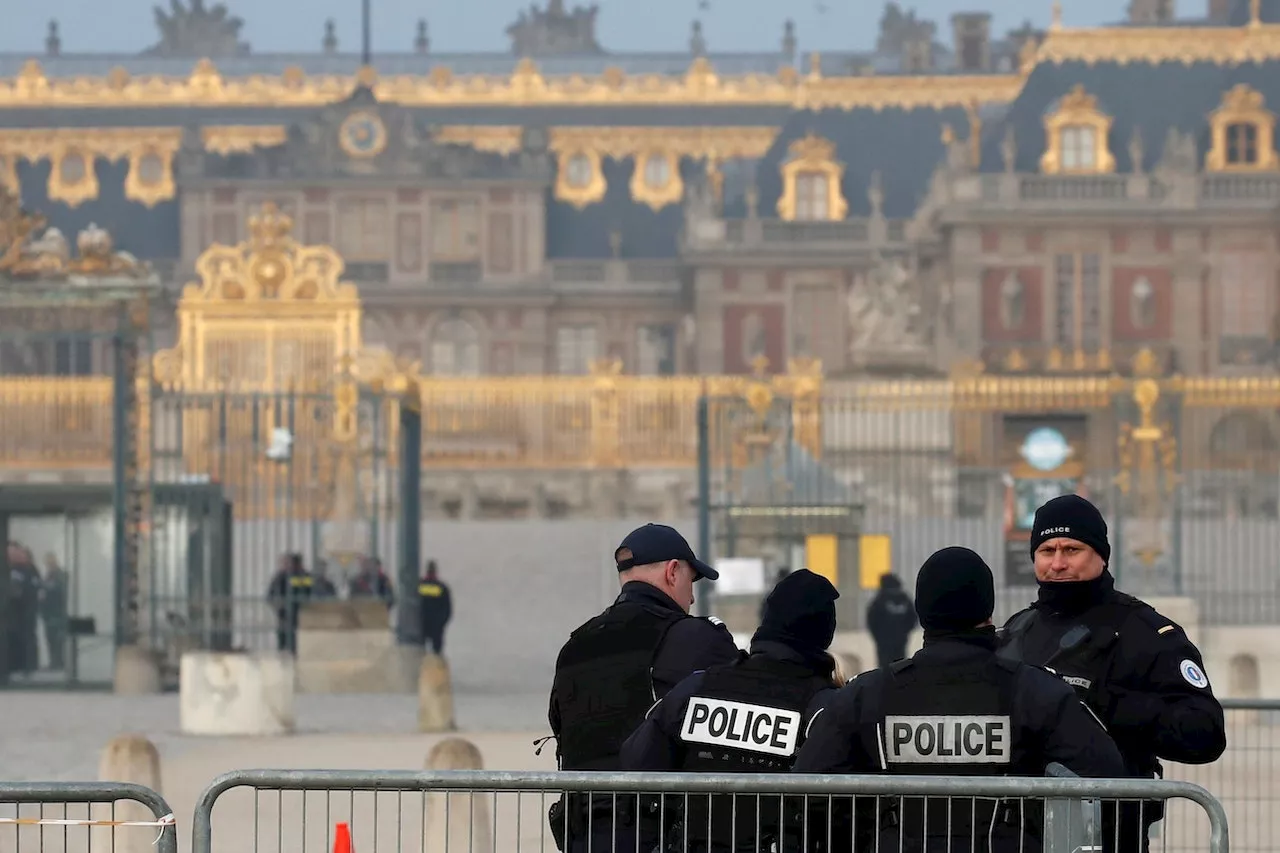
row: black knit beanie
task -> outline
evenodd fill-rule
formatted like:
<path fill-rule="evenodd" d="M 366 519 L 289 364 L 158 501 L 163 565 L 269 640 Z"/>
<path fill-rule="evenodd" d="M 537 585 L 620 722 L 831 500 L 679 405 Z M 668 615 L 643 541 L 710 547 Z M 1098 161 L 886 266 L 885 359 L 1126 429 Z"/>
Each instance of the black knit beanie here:
<path fill-rule="evenodd" d="M 922 629 L 952 631 L 972 629 L 992 617 L 995 601 L 994 582 L 992 572 L 980 555 L 970 549 L 961 547 L 948 547 L 936 552 L 925 561 L 918 573 L 916 583 L 915 606 Z"/>
<path fill-rule="evenodd" d="M 1071 494 L 1054 498 L 1040 507 L 1035 513 L 1030 543 L 1030 551 L 1033 558 L 1038 547 L 1050 538 L 1065 537 L 1082 542 L 1093 548 L 1102 558 L 1104 562 L 1109 562 L 1111 550 L 1108 540 L 1108 531 L 1106 523 L 1098 509 L 1089 501 L 1077 495 Z"/>
<path fill-rule="evenodd" d="M 761 623 L 752 640 L 779 642 L 807 655 L 826 651 L 833 640 L 836 626 L 835 600 L 839 598 L 839 593 L 829 580 L 806 569 L 790 573 L 779 582 L 765 600 Z"/>

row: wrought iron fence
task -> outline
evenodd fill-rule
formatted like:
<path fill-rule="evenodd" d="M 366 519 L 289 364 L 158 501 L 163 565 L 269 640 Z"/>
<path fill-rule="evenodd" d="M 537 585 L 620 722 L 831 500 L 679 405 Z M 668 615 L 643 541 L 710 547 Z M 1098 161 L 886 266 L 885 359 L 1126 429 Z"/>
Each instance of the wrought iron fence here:
<path fill-rule="evenodd" d="M 968 836 L 989 840 L 996 824 L 1018 844 L 1022 837 L 1050 840 L 1048 851 L 1071 853 L 1101 843 L 1101 825 L 1084 819 L 1094 809 L 1078 809 L 1075 822 L 1064 826 L 1066 802 L 1133 804 L 1157 799 L 1177 813 L 1185 800 L 1200 819 L 1180 826 L 1179 849 L 1225 853 L 1229 848 L 1227 819 L 1220 803 L 1206 790 L 1186 782 L 1063 778 L 975 778 L 758 774 L 728 775 L 621 773 L 457 771 L 425 772 L 303 771 L 252 770 L 228 773 L 215 780 L 199 798 L 193 820 L 192 853 L 271 850 L 277 853 L 302 853 L 317 849 L 408 849 L 486 853 L 563 847 L 576 850 L 665 849 L 692 851 L 716 849 L 854 850 L 881 839 L 924 836 L 928 808 L 949 810 L 944 824 L 928 823 L 928 834 Z M 580 822 L 556 806 L 562 796 L 583 799 Z M 970 809 L 992 814 L 996 823 L 963 819 Z M 716 822 L 702 828 L 700 816 Z"/>
<path fill-rule="evenodd" d="M 0 783 L 0 849 L 8 853 L 92 853 L 95 849 L 115 853 L 137 853 L 152 849 L 159 853 L 177 853 L 178 847 L 175 816 L 168 804 L 157 792 L 142 786 L 122 783 Z"/>

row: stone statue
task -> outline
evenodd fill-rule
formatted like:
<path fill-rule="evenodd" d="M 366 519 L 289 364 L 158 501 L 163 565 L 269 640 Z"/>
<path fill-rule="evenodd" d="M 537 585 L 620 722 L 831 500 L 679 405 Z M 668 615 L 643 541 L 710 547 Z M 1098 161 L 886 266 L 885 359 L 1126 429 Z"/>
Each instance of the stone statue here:
<path fill-rule="evenodd" d="M 1138 175 L 1143 174 L 1145 167 L 1145 150 L 1140 128 L 1135 125 L 1129 144 L 1128 149 L 1133 172 Z"/>
<path fill-rule="evenodd" d="M 203 0 L 190 0 L 190 8 L 184 7 L 181 0 L 170 0 L 170 10 L 167 12 L 158 6 L 154 7 L 155 21 L 160 33 L 160 42 L 145 51 L 144 55 L 152 56 L 217 59 L 224 57 L 249 55 L 250 46 L 238 38 L 244 22 L 241 18 L 230 15 L 226 6 L 222 2 L 206 8 Z"/>
<path fill-rule="evenodd" d="M 872 348 L 915 346 L 924 343 L 923 331 L 920 327 L 921 308 L 914 295 L 910 274 L 902 260 L 882 257 L 870 271 L 856 273 L 847 295 L 847 303 L 851 331 L 850 352 L 860 356 Z"/>
<path fill-rule="evenodd" d="M 505 30 L 511 41 L 513 55 L 524 57 L 571 55 L 597 55 L 605 53 L 596 40 L 595 27 L 599 6 L 576 7 L 570 12 L 565 9 L 563 0 L 549 0 L 546 11 L 532 5 L 528 12 L 521 11 L 514 22 Z"/>
<path fill-rule="evenodd" d="M 1001 152 L 1005 174 L 1013 174 L 1016 169 L 1017 148 L 1015 132 L 1013 126 L 1008 126 L 1001 144 Z"/>

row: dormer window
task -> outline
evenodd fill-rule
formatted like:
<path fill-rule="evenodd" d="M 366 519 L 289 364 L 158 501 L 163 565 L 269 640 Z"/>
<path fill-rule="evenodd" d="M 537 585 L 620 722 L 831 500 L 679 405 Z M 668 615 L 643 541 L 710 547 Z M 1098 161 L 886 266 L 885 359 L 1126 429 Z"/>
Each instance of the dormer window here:
<path fill-rule="evenodd" d="M 683 196 L 684 186 L 680 173 L 680 159 L 673 150 L 649 149 L 638 153 L 634 158 L 634 170 L 630 188 L 633 199 L 648 206 L 655 211 L 679 202 Z"/>
<path fill-rule="evenodd" d="M 1082 86 L 1078 85 L 1059 100 L 1055 107 L 1044 119 L 1047 147 L 1041 159 L 1041 171 L 1047 174 L 1104 174 L 1114 172 L 1115 160 L 1109 149 L 1109 136 L 1113 119 L 1100 110 L 1095 97 L 1086 93 Z"/>
<path fill-rule="evenodd" d="M 607 187 L 602 170 L 600 153 L 591 149 L 561 150 L 558 159 L 558 165 L 555 189 L 555 197 L 580 209 L 604 198 Z"/>
<path fill-rule="evenodd" d="M 845 166 L 834 158 L 835 146 L 828 140 L 810 134 L 790 144 L 787 158 L 781 166 L 783 192 L 777 203 L 777 212 L 781 219 L 791 221 L 835 221 L 844 219 L 847 213 L 847 203 L 843 196 L 841 184 Z"/>
<path fill-rule="evenodd" d="M 1226 126 L 1226 164 L 1234 166 L 1256 165 L 1258 158 L 1258 139 L 1259 133 L 1257 124 L 1250 122 L 1236 122 Z"/>
<path fill-rule="evenodd" d="M 1095 127 L 1077 126 L 1066 126 L 1061 131 L 1061 163 L 1063 171 L 1079 172 L 1096 170 L 1097 138 Z"/>
<path fill-rule="evenodd" d="M 1280 160 L 1275 149 L 1274 133 L 1275 115 L 1266 109 L 1263 94 L 1242 83 L 1236 86 L 1224 95 L 1221 105 L 1209 117 L 1211 129 L 1211 146 L 1205 157 L 1205 170 L 1218 172 L 1241 171 L 1270 171 L 1280 169 Z"/>
<path fill-rule="evenodd" d="M 830 218 L 828 201 L 829 179 L 827 175 L 819 172 L 801 172 L 796 177 L 796 220 L 809 221 L 825 221 Z"/>

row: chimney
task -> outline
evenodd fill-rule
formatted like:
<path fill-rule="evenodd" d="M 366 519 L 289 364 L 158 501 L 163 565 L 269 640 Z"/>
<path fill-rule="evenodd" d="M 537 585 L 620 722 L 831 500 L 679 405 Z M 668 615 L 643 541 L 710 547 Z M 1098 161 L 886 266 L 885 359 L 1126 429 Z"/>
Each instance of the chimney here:
<path fill-rule="evenodd" d="M 990 13 L 980 12 L 955 13 L 951 19 L 953 31 L 954 49 L 956 57 L 957 70 L 969 72 L 979 72 L 991 70 L 990 30 L 992 17 Z"/>
<path fill-rule="evenodd" d="M 1129 9 L 1129 20 L 1132 24 L 1150 26 L 1171 24 L 1175 19 L 1175 0 L 1130 0 Z"/>

